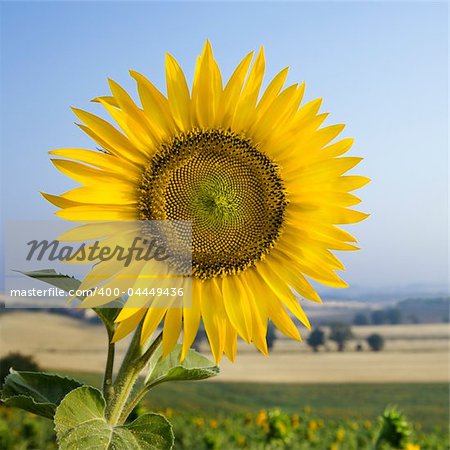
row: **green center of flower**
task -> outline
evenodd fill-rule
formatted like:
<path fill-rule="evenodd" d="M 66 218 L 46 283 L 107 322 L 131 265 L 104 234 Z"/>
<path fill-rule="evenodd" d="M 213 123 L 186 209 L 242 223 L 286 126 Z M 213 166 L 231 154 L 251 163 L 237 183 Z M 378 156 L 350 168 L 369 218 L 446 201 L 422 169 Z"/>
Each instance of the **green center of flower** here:
<path fill-rule="evenodd" d="M 139 188 L 139 211 L 141 220 L 191 221 L 192 227 L 192 274 L 202 279 L 237 273 L 251 266 L 268 252 L 278 237 L 283 223 L 286 200 L 285 190 L 276 165 L 247 139 L 230 131 L 218 130 L 194 130 L 178 136 L 169 142 L 162 144 L 145 169 Z"/>

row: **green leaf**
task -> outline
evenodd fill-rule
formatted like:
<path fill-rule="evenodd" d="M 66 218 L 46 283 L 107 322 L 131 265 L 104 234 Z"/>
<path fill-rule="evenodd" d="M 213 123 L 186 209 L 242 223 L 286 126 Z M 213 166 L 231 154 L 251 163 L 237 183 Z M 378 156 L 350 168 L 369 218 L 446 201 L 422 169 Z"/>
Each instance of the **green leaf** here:
<path fill-rule="evenodd" d="M 121 303 L 118 301 L 114 301 L 109 304 L 111 306 L 98 308 L 93 308 L 94 311 L 99 317 L 105 325 L 109 332 L 114 332 L 115 322 L 114 322 L 119 313 L 121 309 Z M 117 305 L 116 307 L 112 307 L 113 304 Z"/>
<path fill-rule="evenodd" d="M 59 288 L 67 292 L 78 289 L 81 283 L 81 281 L 68 275 L 61 274 L 52 269 L 44 269 L 42 270 L 26 272 L 17 271 L 24 275 L 42 281 Z M 118 299 L 109 303 L 108 307 L 94 308 L 93 309 L 105 325 L 109 333 L 114 332 L 114 319 L 118 316 L 121 307 L 124 303 L 122 299 Z M 79 299 L 82 300 L 86 297 L 80 295 Z"/>
<path fill-rule="evenodd" d="M 113 426 L 106 421 L 104 414 L 106 403 L 100 391 L 92 387 L 84 386 L 74 390 L 66 396 L 57 409 L 54 421 L 60 450 L 86 449 L 105 450 L 123 449 L 144 450 L 171 450 L 175 441 L 171 425 L 162 415 L 150 413 L 141 416 L 130 424 L 118 426 Z"/>
<path fill-rule="evenodd" d="M 11 370 L 11 374 L 6 377 L 2 392 L 2 400 L 6 405 L 23 409 L 38 415 L 52 419 L 55 413 L 57 407 L 65 396 L 71 391 L 81 386 L 81 383 L 73 379 L 57 375 L 38 372 L 18 371 Z"/>
<path fill-rule="evenodd" d="M 26 276 L 42 281 L 59 288 L 67 292 L 78 289 L 78 288 L 81 283 L 82 282 L 68 275 L 65 275 L 58 273 L 53 269 L 44 269 L 40 270 L 27 272 L 17 271 Z"/>
<path fill-rule="evenodd" d="M 216 376 L 219 372 L 219 367 L 207 358 L 203 356 L 190 348 L 184 360 L 180 362 L 181 352 L 182 348 L 181 344 L 177 344 L 172 352 L 164 358 L 161 355 L 162 351 L 160 346 L 149 361 L 149 373 L 145 381 L 148 387 L 168 381 L 195 380 L 200 380 Z"/>

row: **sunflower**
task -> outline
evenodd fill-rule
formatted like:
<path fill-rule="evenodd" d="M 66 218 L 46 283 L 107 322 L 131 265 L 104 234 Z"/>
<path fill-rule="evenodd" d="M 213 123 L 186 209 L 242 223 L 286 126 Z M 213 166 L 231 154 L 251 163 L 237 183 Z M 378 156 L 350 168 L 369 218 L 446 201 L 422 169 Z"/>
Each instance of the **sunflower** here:
<path fill-rule="evenodd" d="M 351 193 L 369 181 L 365 176 L 343 175 L 361 161 L 359 157 L 341 157 L 352 147 L 352 138 L 336 140 L 345 125 L 322 126 L 328 114 L 319 112 L 322 99 L 316 99 L 301 106 L 305 83 L 284 87 L 288 69 L 280 71 L 261 94 L 265 65 L 264 51 L 248 54 L 239 64 L 225 85 L 208 40 L 197 62 L 191 91 L 177 61 L 170 54 L 166 56 L 167 95 L 162 94 L 143 74 L 129 71 L 137 86 L 140 104 L 136 103 L 120 85 L 109 79 L 111 95 L 96 98 L 116 122 L 120 130 L 100 117 L 79 109 L 72 109 L 82 123 L 79 127 L 93 139 L 103 152 L 68 147 L 52 151 L 54 166 L 82 185 L 59 196 L 42 194 L 59 208 L 57 215 L 67 220 L 142 221 L 189 221 L 192 225 L 192 304 L 182 307 L 156 306 L 145 308 L 124 308 L 117 318 L 118 326 L 114 339 L 118 340 L 142 323 L 141 340 L 146 341 L 163 321 L 163 354 L 170 352 L 183 331 L 182 358 L 192 344 L 202 320 L 216 363 L 224 354 L 231 360 L 235 359 L 238 335 L 267 355 L 266 333 L 269 319 L 286 336 L 301 341 L 293 315 L 309 329 L 310 325 L 296 295 L 319 303 L 321 299 L 307 278 L 335 287 L 346 287 L 345 283 L 335 272 L 345 269 L 332 250 L 357 250 L 355 237 L 335 225 L 356 223 L 368 215 L 350 208 L 361 201 Z"/>

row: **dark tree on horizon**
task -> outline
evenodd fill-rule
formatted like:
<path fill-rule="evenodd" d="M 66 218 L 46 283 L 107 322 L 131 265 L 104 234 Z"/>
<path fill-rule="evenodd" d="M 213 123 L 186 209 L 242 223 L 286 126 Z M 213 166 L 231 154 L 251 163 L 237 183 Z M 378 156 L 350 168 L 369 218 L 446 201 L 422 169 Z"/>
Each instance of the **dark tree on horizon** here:
<path fill-rule="evenodd" d="M 331 329 L 329 339 L 336 343 L 340 352 L 344 351 L 347 341 L 353 338 L 353 334 L 350 326 L 346 324 L 340 323 L 336 323 L 331 325 Z"/>
<path fill-rule="evenodd" d="M 319 347 L 325 344 L 325 332 L 320 328 L 315 328 L 310 334 L 307 339 L 307 344 L 312 348 L 314 352 L 317 352 Z"/>
<path fill-rule="evenodd" d="M 0 389 L 3 385 L 3 382 L 10 372 L 10 368 L 19 371 L 38 371 L 41 369 L 36 361 L 35 361 L 33 356 L 29 355 L 22 354 L 18 352 L 11 352 L 6 355 L 0 359 Z"/>
<path fill-rule="evenodd" d="M 372 351 L 380 351 L 383 349 L 384 345 L 384 339 L 380 334 L 374 333 L 367 337 L 367 342 L 370 347 Z"/>

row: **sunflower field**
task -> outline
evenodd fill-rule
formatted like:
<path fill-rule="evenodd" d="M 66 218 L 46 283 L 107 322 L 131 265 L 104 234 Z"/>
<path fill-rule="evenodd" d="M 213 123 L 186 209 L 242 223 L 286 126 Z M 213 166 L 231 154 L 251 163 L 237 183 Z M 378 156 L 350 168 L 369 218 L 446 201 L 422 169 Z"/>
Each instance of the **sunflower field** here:
<path fill-rule="evenodd" d="M 176 439 L 174 448 L 180 450 L 232 450 L 236 449 L 263 450 L 362 450 L 366 449 L 445 450 L 450 445 L 445 430 L 436 429 L 430 432 L 424 432 L 419 425 L 410 425 L 400 413 L 399 418 L 387 419 L 385 414 L 376 420 L 352 420 L 348 419 L 336 420 L 322 419 L 307 405 L 298 413 L 285 413 L 278 409 L 262 410 L 252 413 L 234 413 L 227 416 L 221 416 L 193 414 L 181 414 L 169 408 L 161 412 L 172 421 Z M 4 450 L 48 450 L 57 448 L 52 422 L 25 412 L 2 406 L 0 410 L 0 448 Z M 133 412 L 132 420 L 147 411 L 142 405 Z"/>

